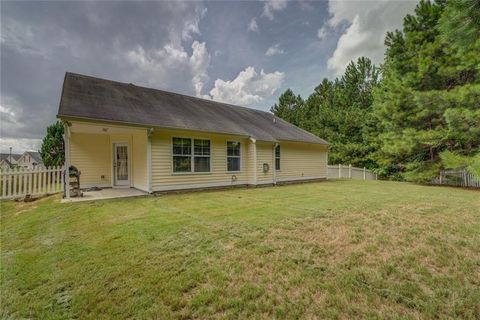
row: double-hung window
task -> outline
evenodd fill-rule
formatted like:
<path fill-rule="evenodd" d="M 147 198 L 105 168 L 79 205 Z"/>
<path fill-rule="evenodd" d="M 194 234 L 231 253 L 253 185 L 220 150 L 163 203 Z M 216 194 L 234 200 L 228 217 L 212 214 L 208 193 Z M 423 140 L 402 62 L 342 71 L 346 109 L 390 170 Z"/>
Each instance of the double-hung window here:
<path fill-rule="evenodd" d="M 174 137 L 172 140 L 173 146 L 173 172 L 191 172 L 192 166 L 191 160 L 192 154 L 192 150 L 191 139 L 187 138 L 178 138 Z"/>
<path fill-rule="evenodd" d="M 227 171 L 232 172 L 240 171 L 241 166 L 240 149 L 240 142 L 232 141 L 227 141 Z"/>
<path fill-rule="evenodd" d="M 178 173 L 201 172 L 210 172 L 210 140 L 196 139 L 172 137 L 172 160 L 173 172 Z"/>
<path fill-rule="evenodd" d="M 210 172 L 210 140 L 194 139 L 194 172 Z"/>
<path fill-rule="evenodd" d="M 280 170 L 280 145 L 277 145 L 275 148 L 275 170 Z"/>

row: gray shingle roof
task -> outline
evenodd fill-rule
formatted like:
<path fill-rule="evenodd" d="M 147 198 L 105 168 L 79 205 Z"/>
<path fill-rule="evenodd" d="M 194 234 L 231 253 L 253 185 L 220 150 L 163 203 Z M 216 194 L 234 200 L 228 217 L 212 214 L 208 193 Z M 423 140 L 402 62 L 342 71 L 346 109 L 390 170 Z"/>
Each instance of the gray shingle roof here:
<path fill-rule="evenodd" d="M 42 158 L 39 152 L 31 151 L 26 151 L 26 153 L 28 153 L 34 160 L 37 164 L 42 164 L 43 162 Z"/>
<path fill-rule="evenodd" d="M 261 141 L 294 141 L 321 144 L 328 144 L 326 141 L 267 112 L 257 110 L 169 92 L 72 73 L 66 73 L 58 114 L 58 118 L 76 118 L 101 120 L 164 128 L 193 130 L 206 132 L 223 133 L 248 136 Z"/>
<path fill-rule="evenodd" d="M 5 160 L 9 162 L 10 156 L 10 154 L 8 153 L 0 153 L 0 161 L 3 160 Z M 11 154 L 12 158 L 15 162 L 18 161 L 18 160 L 21 156 L 21 154 Z"/>

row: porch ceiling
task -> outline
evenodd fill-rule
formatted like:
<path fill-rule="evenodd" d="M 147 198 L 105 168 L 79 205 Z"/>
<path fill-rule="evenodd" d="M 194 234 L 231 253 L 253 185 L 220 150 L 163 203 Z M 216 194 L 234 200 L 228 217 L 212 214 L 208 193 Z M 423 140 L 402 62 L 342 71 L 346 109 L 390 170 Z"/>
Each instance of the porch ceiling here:
<path fill-rule="evenodd" d="M 69 122 L 71 123 L 70 128 L 70 132 L 77 133 L 105 134 L 123 134 L 144 133 L 147 131 L 147 128 L 141 128 L 122 126 L 108 124 L 96 123 L 73 122 Z"/>

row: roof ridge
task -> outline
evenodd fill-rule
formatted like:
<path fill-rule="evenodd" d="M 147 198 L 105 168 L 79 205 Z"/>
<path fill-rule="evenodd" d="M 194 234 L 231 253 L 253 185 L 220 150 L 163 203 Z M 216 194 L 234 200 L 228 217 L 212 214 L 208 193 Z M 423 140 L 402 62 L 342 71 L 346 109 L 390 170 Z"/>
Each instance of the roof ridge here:
<path fill-rule="evenodd" d="M 246 109 L 250 111 L 262 113 L 268 115 L 274 116 L 274 114 L 270 112 L 257 109 L 244 106 L 241 106 L 223 102 L 218 101 L 211 99 L 207 99 L 193 96 L 176 92 L 168 91 L 161 89 L 148 87 L 120 81 L 103 78 L 82 74 L 71 72 L 66 72 L 66 74 L 88 78 L 94 79 L 116 83 L 124 85 L 132 85 L 140 88 L 149 90 L 153 90 L 161 92 L 168 94 L 180 96 L 192 99 L 196 99 L 209 102 L 223 106 L 233 108 L 241 108 Z"/>

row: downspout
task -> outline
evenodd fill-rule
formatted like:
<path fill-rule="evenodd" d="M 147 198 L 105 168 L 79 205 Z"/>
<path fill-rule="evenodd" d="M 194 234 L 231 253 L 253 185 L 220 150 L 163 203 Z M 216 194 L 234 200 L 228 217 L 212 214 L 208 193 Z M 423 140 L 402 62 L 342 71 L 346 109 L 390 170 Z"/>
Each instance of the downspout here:
<path fill-rule="evenodd" d="M 278 143 L 274 143 L 273 148 L 272 158 L 273 160 L 272 164 L 273 170 L 273 183 L 275 186 L 277 182 L 276 171 L 276 153 L 275 155 L 276 148 L 278 145 Z"/>
<path fill-rule="evenodd" d="M 70 125 L 67 121 L 63 121 L 64 129 L 63 139 L 64 139 L 64 171 L 65 193 L 65 197 L 66 199 L 70 199 L 70 179 L 69 175 L 70 159 Z"/>

